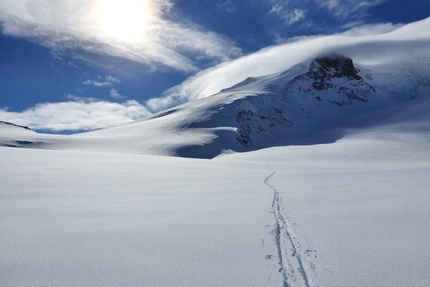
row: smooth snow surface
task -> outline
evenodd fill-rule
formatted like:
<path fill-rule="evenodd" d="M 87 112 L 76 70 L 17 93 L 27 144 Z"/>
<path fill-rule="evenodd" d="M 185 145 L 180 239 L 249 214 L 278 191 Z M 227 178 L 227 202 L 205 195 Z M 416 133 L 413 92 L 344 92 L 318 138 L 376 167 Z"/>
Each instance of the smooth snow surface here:
<path fill-rule="evenodd" d="M 298 65 L 282 73 L 246 80 L 213 96 L 183 105 L 140 121 L 110 129 L 69 136 L 44 135 L 0 121 L 0 286 L 199 286 L 272 287 L 430 286 L 430 236 L 430 67 L 428 58 L 420 59 L 410 69 L 401 64 L 347 67 L 345 75 L 338 76 L 331 63 L 346 61 L 341 58 L 326 58 L 316 62 Z M 196 159 L 173 157 L 167 155 L 213 159 Z"/>
<path fill-rule="evenodd" d="M 430 261 L 430 191 L 430 133 L 428 115 L 419 115 L 415 106 L 407 112 L 386 111 L 386 115 L 394 114 L 399 121 L 364 129 L 349 130 L 341 140 L 331 144 L 279 147 L 241 154 L 226 154 L 211 160 L 205 160 L 74 150 L 50 150 L 1 147 L 0 194 L 0 286 L 301 286 L 427 286 L 430 281 L 430 272 L 427 266 Z M 404 117 L 414 110 L 415 120 L 406 121 Z"/>

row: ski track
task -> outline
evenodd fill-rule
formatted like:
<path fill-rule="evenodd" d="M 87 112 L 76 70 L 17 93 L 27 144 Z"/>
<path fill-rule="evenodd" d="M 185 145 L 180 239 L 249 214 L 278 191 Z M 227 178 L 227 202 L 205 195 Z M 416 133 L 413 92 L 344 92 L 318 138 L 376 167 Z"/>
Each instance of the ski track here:
<path fill-rule="evenodd" d="M 268 166 L 268 168 L 273 172 L 263 181 L 274 193 L 272 207 L 275 220 L 276 231 L 275 239 L 277 247 L 280 268 L 279 271 L 282 275 L 283 279 L 283 287 L 317 287 L 312 273 L 314 272 L 313 264 L 310 263 L 306 252 L 304 252 L 296 236 L 291 227 L 288 216 L 285 215 L 282 208 L 279 191 L 277 190 L 275 186 L 269 183 L 270 179 L 277 173 Z M 300 276 L 296 276 L 296 271 L 299 271 Z"/>

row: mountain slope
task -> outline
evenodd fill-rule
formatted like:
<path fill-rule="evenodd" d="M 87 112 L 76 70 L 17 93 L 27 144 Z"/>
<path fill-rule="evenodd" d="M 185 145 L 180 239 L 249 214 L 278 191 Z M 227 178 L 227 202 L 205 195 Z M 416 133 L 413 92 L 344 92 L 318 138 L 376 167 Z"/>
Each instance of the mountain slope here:
<path fill-rule="evenodd" d="M 247 153 L 223 155 L 209 161 L 181 158 L 71 150 L 61 151 L 10 148 L 0 147 L 0 226 L 1 232 L 0 286 L 209 286 L 268 287 L 291 286 L 299 287 L 320 286 L 427 286 L 430 281 L 430 271 L 426 266 L 430 259 L 429 187 L 430 183 L 430 128 L 421 124 L 429 119 L 429 105 L 425 106 L 419 101 L 406 104 L 408 113 L 395 107 L 383 115 L 391 117 L 391 126 L 368 129 L 357 134 L 349 134 L 335 143 L 322 145 L 275 147 Z M 399 124 L 394 126 L 391 115 L 396 115 Z M 411 113 L 416 123 L 404 123 L 411 120 Z"/>
<path fill-rule="evenodd" d="M 78 148 L 133 153 L 171 155 L 189 157 L 212 158 L 227 150 L 242 152 L 280 145 L 301 144 L 310 144 L 332 142 L 340 138 L 350 119 L 355 115 L 405 103 L 418 98 L 426 98 L 430 89 L 430 67 L 428 58 L 414 59 L 406 63 L 385 63 L 374 66 L 356 65 L 350 58 L 337 54 L 330 54 L 296 65 L 283 72 L 256 78 L 249 78 L 210 97 L 187 103 L 136 122 L 113 128 L 69 136 L 49 136 L 34 134 L 21 135 L 19 141 L 27 141 L 26 147 L 40 147 L 58 149 Z M 11 141 L 18 141 L 0 130 L 0 145 L 14 146 Z"/>

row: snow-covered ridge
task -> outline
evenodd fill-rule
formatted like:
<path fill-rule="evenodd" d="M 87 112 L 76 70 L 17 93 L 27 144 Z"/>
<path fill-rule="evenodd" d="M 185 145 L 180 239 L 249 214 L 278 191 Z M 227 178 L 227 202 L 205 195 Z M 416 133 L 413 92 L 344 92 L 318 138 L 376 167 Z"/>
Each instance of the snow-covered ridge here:
<path fill-rule="evenodd" d="M 337 109 L 332 106 L 354 105 L 357 101 L 367 103 L 370 97 L 376 94 L 376 89 L 358 74 L 359 70 L 355 68 L 351 59 L 337 54 L 318 57 L 313 60 L 309 66 L 308 70 L 284 82 L 280 82 L 270 96 L 262 97 L 264 107 L 269 105 L 272 109 L 241 110 L 238 114 L 238 121 L 240 126 L 237 137 L 240 143 L 246 146 L 252 145 L 252 138 L 258 138 L 262 135 L 270 136 L 272 131 L 281 128 L 293 128 L 297 126 L 301 128 L 311 128 L 319 121 L 323 121 L 333 116 L 327 109 Z M 255 102 L 254 107 L 263 105 Z M 253 99 L 248 99 L 253 103 Z"/>
<path fill-rule="evenodd" d="M 0 120 L 0 125 L 6 125 L 15 127 L 24 129 L 28 130 L 32 130 L 29 127 L 17 125 L 9 122 L 1 121 Z"/>
<path fill-rule="evenodd" d="M 0 127 L 0 146 L 16 146 L 17 141 L 29 143 L 22 147 L 61 149 L 73 148 L 131 153 L 166 155 L 205 158 L 212 158 L 227 150 L 242 152 L 274 146 L 296 144 L 312 144 L 335 141 L 341 137 L 351 118 L 361 114 L 409 102 L 418 98 L 428 98 L 430 87 L 430 67 L 428 58 L 424 57 L 401 63 L 385 63 L 374 66 L 358 65 L 349 58 L 339 54 L 329 54 L 298 64 L 280 73 L 254 78 L 249 78 L 210 97 L 187 103 L 139 121 L 113 128 L 69 136 L 49 136 L 33 133 L 15 134 Z"/>

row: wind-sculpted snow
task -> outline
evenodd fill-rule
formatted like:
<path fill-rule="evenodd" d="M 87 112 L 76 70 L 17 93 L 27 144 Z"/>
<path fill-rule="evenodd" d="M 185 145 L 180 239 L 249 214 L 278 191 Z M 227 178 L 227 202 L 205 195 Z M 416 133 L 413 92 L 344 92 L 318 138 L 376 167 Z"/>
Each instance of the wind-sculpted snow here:
<path fill-rule="evenodd" d="M 283 72 L 256 78 L 249 78 L 210 97 L 187 103 L 136 122 L 113 128 L 69 136 L 52 136 L 14 131 L 13 126 L 6 127 L 0 123 L 0 142 L 1 146 L 53 149 L 72 149 L 90 150 L 95 149 L 110 152 L 164 155 L 201 158 L 213 158 L 226 151 L 245 152 L 275 146 L 298 144 L 302 145 L 334 142 L 342 137 L 352 118 L 358 115 L 423 98 L 430 99 L 430 67 L 428 58 L 418 58 L 408 62 L 394 63 L 384 63 L 374 66 L 356 65 L 352 59 L 338 54 L 329 54 L 298 64 Z"/>

